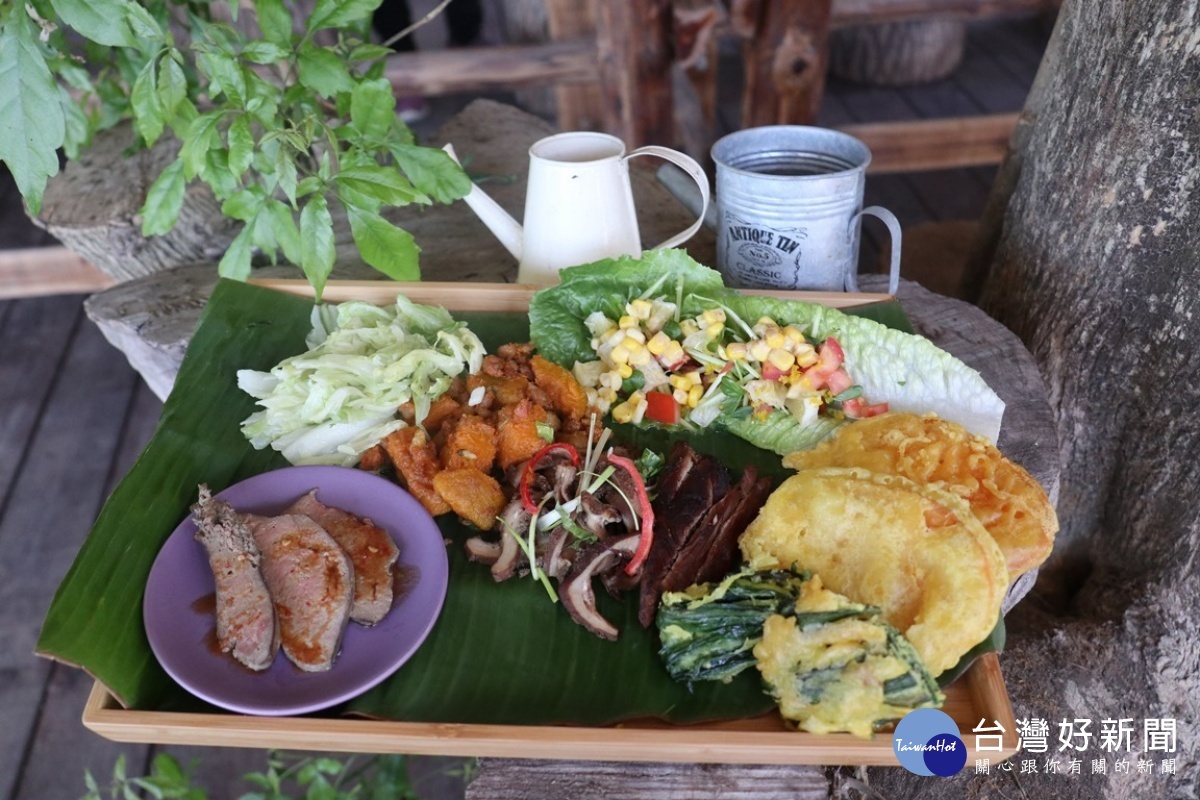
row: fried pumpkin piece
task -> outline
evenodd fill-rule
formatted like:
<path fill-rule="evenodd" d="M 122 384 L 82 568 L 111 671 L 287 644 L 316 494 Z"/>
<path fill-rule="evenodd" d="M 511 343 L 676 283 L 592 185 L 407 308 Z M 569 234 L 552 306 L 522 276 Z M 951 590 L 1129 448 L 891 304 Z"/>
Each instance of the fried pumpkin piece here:
<path fill-rule="evenodd" d="M 543 390 L 550 399 L 552 408 L 564 416 L 577 419 L 587 414 L 588 406 L 586 391 L 571 371 L 539 355 L 534 355 L 530 361 L 535 377 L 535 384 Z"/>
<path fill-rule="evenodd" d="M 452 508 L 437 492 L 434 481 L 437 474 L 443 470 L 436 446 L 425 431 L 418 426 L 409 426 L 393 432 L 384 439 L 383 447 L 394 464 L 408 491 L 434 516 L 448 513 Z"/>
<path fill-rule="evenodd" d="M 474 468 L 445 469 L 433 476 L 433 487 L 456 514 L 482 530 L 490 530 L 506 502 L 504 494 L 498 482 L 490 476 Z"/>
<path fill-rule="evenodd" d="M 963 498 L 1002 550 L 1011 579 L 1041 564 L 1050 554 L 1058 528 L 1057 515 L 1045 491 L 1027 471 L 1004 456 L 991 442 L 954 423 L 931 414 L 922 415 L 894 412 L 861 420 L 842 427 L 837 434 L 813 449 L 790 454 L 782 460 L 786 467 L 799 470 L 827 467 L 857 467 L 880 473 L 899 475 L 919 483 L 936 485 Z"/>
<path fill-rule="evenodd" d="M 539 434 L 537 423 L 547 423 L 548 416 L 544 408 L 528 400 L 522 400 L 514 406 L 502 409 L 497 433 L 498 455 L 498 462 L 501 469 L 505 470 L 531 457 L 548 443 Z"/>
<path fill-rule="evenodd" d="M 454 420 L 463 411 L 461 403 L 448 392 L 434 399 L 426 416 L 420 423 L 429 434 L 435 434 L 444 423 Z M 399 410 L 400 417 L 410 425 L 416 425 L 414 404 L 411 400 L 404 403 Z"/>
<path fill-rule="evenodd" d="M 468 414 L 462 416 L 449 428 L 449 432 L 441 449 L 441 459 L 445 469 L 475 469 L 485 473 L 490 471 L 495 464 L 497 448 L 496 442 L 497 430 L 477 415 Z"/>
<path fill-rule="evenodd" d="M 498 404 L 503 405 L 513 405 L 526 398 L 529 382 L 526 378 L 519 376 L 499 376 L 481 372 L 467 376 L 467 388 L 469 393 L 480 387 L 491 390 Z"/>
<path fill-rule="evenodd" d="M 740 537 L 739 544 L 745 560 L 760 569 L 801 567 L 818 574 L 829 589 L 856 601 L 881 608 L 887 621 L 904 633 L 934 676 L 951 667 L 996 626 L 1008 580 L 1003 554 L 963 500 L 947 491 L 900 477 L 854 469 L 807 469 L 788 478 L 771 494 L 759 515 Z"/>

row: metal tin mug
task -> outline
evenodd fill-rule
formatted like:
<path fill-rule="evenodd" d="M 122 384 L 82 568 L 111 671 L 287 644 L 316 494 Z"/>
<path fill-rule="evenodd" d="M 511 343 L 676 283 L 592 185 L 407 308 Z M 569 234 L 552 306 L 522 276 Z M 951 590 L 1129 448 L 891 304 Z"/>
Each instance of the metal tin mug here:
<path fill-rule="evenodd" d="M 729 283 L 736 286 L 835 291 L 858 291 L 856 278 L 862 214 L 877 216 L 887 225 L 892 241 L 889 290 L 894 295 L 898 288 L 901 239 L 900 223 L 890 211 L 877 206 L 862 208 L 866 169 L 872 156 L 861 140 L 837 131 L 815 127 L 782 125 L 752 128 L 726 135 L 714 144 L 711 153 L 716 166 L 717 264 Z"/>

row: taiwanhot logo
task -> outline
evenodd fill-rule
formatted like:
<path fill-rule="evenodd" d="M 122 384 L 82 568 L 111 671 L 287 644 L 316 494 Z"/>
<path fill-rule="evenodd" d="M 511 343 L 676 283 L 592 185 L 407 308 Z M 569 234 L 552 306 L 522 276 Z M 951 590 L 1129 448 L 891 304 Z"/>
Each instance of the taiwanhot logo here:
<path fill-rule="evenodd" d="M 955 775 L 964 767 L 967 756 L 966 749 L 955 721 L 945 712 L 930 707 L 912 711 L 905 715 L 896 726 L 893 736 L 894 751 L 901 765 L 910 772 L 918 775 L 948 777 Z"/>

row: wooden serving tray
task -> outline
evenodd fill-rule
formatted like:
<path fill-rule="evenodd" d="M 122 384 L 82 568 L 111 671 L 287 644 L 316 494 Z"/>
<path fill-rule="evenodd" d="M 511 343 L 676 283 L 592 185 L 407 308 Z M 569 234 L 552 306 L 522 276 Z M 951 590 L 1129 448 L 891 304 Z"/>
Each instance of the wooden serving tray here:
<path fill-rule="evenodd" d="M 890 734 L 885 732 L 868 741 L 845 734 L 818 735 L 787 730 L 777 713 L 743 720 L 681 726 L 652 721 L 634 722 L 612 727 L 536 726 L 431 723 L 304 717 L 263 717 L 218 713 L 189 713 L 125 710 L 98 681 L 92 689 L 82 717 L 85 726 L 103 737 L 120 742 L 374 753 L 585 760 L 806 765 L 898 766 Z M 1018 752 L 1015 722 L 995 652 L 980 657 L 961 678 L 946 688 L 945 711 L 957 722 L 970 762 L 976 757 L 974 729 L 984 719 L 984 727 L 1004 726 L 1003 749 L 978 754 L 996 764 Z"/>
<path fill-rule="evenodd" d="M 361 718 L 265 717 L 218 712 L 206 713 L 128 710 L 97 680 L 81 717 L 85 727 L 106 738 L 121 742 L 453 756 L 510 757 L 576 760 L 747 764 L 899 766 L 887 731 L 868 741 L 845 734 L 819 735 L 789 730 L 777 713 L 747 719 L 678 726 L 654 720 L 637 721 L 609 727 L 508 725 L 388 721 Z M 329 281 L 323 296 L 329 303 L 354 299 L 389 304 L 400 291 L 415 302 L 441 305 L 452 311 L 525 312 L 537 287 L 517 284 L 362 281 Z M 1002 747 L 978 754 L 997 763 L 1017 753 L 1016 723 L 995 652 L 979 657 L 965 674 L 945 689 L 945 710 L 957 723 L 970 760 L 976 757 L 974 729 L 982 719 L 985 727 L 1002 726 Z M 888 294 L 757 291 L 749 292 L 846 308 L 893 300 Z M 313 288 L 303 280 L 254 280 L 253 283 L 280 291 L 311 298 Z"/>

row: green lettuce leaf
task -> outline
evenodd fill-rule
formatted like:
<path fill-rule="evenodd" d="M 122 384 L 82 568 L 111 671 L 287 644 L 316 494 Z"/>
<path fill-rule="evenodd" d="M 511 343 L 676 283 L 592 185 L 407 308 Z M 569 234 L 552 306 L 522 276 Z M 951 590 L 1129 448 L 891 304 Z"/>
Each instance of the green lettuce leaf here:
<path fill-rule="evenodd" d="M 625 305 L 658 284 L 660 293 L 673 300 L 682 287 L 683 304 L 680 312 L 685 316 L 693 316 L 704 308 L 694 296 L 725 292 L 720 273 L 696 263 L 682 250 L 647 251 L 641 258 L 625 256 L 566 269 L 561 272 L 562 284 L 538 292 L 531 298 L 529 313 L 531 333 L 540 353 L 545 357 L 570 368 L 576 361 L 590 361 L 596 358 L 590 346 L 591 334 L 583 322 L 591 312 L 601 311 L 612 320 L 624 314 Z"/>
<path fill-rule="evenodd" d="M 614 320 L 622 316 L 626 302 L 643 295 L 681 301 L 681 315 L 688 318 L 719 303 L 750 325 L 763 316 L 802 328 L 815 341 L 835 336 L 845 353 L 845 368 L 871 402 L 887 402 L 891 411 L 933 412 L 995 442 L 1005 405 L 977 372 L 923 337 L 870 318 L 875 313 L 845 313 L 819 304 L 742 294 L 724 287 L 720 274 L 695 262 L 682 250 L 647 251 L 641 258 L 621 257 L 563 270 L 560 285 L 539 291 L 530 304 L 531 336 L 542 354 L 566 367 L 596 359 L 584 319 L 595 310 Z M 775 411 L 766 420 L 723 414 L 715 423 L 759 447 L 782 454 L 815 446 L 845 423 L 825 418 L 805 427 L 785 411 Z"/>

